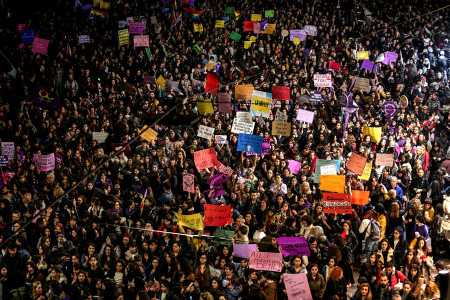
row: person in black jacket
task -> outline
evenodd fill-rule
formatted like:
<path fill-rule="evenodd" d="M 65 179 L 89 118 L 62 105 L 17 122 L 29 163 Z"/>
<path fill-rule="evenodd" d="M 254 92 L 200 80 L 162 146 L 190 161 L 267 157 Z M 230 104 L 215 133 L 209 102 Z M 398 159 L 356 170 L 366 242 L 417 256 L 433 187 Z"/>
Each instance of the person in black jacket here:
<path fill-rule="evenodd" d="M 337 268 L 334 268 L 330 275 L 330 278 L 327 282 L 326 288 L 323 297 L 323 299 L 331 299 L 335 300 L 342 299 L 347 299 L 347 296 L 350 297 L 352 296 L 347 292 L 347 286 L 346 282 L 344 278 L 344 274 L 343 270 L 339 267 L 335 267 Z"/>
<path fill-rule="evenodd" d="M 3 258 L 3 263 L 8 270 L 8 277 L 10 285 L 9 287 L 11 290 L 22 286 L 25 284 L 26 268 L 25 270 L 26 261 L 25 257 L 21 255 L 18 251 L 18 247 L 15 242 L 11 242 L 7 247 L 6 252 L 7 252 Z"/>
<path fill-rule="evenodd" d="M 388 240 L 394 251 L 394 259 L 393 257 L 394 264 L 396 269 L 400 270 L 403 264 L 403 263 L 408 246 L 408 244 L 405 238 L 404 233 L 403 227 L 397 226 L 399 227 L 395 227 L 393 231 L 393 235 L 388 238 Z"/>

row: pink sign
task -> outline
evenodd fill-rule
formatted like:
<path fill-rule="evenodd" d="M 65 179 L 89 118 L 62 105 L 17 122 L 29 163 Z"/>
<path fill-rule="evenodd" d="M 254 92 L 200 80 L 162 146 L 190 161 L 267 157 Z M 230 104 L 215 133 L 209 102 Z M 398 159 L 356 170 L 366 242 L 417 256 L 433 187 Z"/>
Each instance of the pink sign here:
<path fill-rule="evenodd" d="M 16 30 L 20 31 L 25 29 L 26 28 L 26 24 L 18 24 L 18 29 Z"/>
<path fill-rule="evenodd" d="M 257 244 L 234 244 L 233 246 L 233 250 L 235 254 L 236 257 L 245 258 L 249 258 L 250 251 L 252 251 L 256 252 L 257 250 Z"/>
<path fill-rule="evenodd" d="M 298 173 L 300 169 L 302 164 L 300 162 L 293 160 L 289 160 L 289 164 L 288 167 L 290 171 L 294 174 L 298 174 Z"/>
<path fill-rule="evenodd" d="M 187 173 L 183 173 L 183 191 L 190 192 L 190 193 L 194 193 L 195 192 L 194 185 L 194 175 L 192 174 Z"/>
<path fill-rule="evenodd" d="M 300 273 L 298 274 L 283 274 L 284 282 L 286 289 L 287 295 L 289 300 L 299 299 L 308 300 L 313 300 L 308 281 L 306 273 Z"/>
<path fill-rule="evenodd" d="M 129 28 L 129 33 L 132 34 L 142 34 L 144 29 L 144 23 L 130 23 Z"/>
<path fill-rule="evenodd" d="M 43 39 L 36 37 L 34 39 L 32 50 L 32 52 L 46 55 L 49 43 L 49 40 Z"/>
<path fill-rule="evenodd" d="M 282 270 L 283 258 L 281 253 L 263 252 L 250 251 L 249 264 L 249 268 L 257 270 L 261 270 L 279 272 Z"/>
<path fill-rule="evenodd" d="M 218 171 L 225 174 L 229 177 L 231 178 L 232 175 L 234 171 L 231 168 L 227 167 L 220 162 L 219 162 L 217 166 L 216 167 Z"/>
<path fill-rule="evenodd" d="M 149 47 L 149 36 L 147 35 L 137 35 L 139 36 L 134 36 L 134 46 L 135 48 L 140 47 Z"/>
<path fill-rule="evenodd" d="M 296 119 L 300 121 L 302 121 L 311 124 L 313 123 L 315 113 L 311 111 L 300 109 L 299 108 Z"/>
<path fill-rule="evenodd" d="M 261 31 L 261 27 L 260 23 L 256 22 L 257 23 L 253 23 L 253 29 L 254 33 L 260 33 Z"/>
<path fill-rule="evenodd" d="M 46 155 L 34 154 L 34 159 L 36 167 L 42 171 L 46 172 L 49 171 L 53 170 L 55 167 L 55 156 L 53 152 L 52 154 Z"/>

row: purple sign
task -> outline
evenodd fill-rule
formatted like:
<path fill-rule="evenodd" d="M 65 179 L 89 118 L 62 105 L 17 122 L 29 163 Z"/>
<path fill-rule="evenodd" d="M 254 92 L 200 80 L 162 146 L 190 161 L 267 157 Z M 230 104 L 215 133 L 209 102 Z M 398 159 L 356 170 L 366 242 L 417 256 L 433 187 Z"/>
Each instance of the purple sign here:
<path fill-rule="evenodd" d="M 278 243 L 281 248 L 281 251 L 284 257 L 286 257 L 290 255 L 300 255 L 300 256 L 304 255 L 308 256 L 310 255 L 310 251 L 309 246 L 305 238 L 303 237 L 280 237 L 276 239 Z"/>
<path fill-rule="evenodd" d="M 304 49 L 303 52 L 303 56 L 307 58 L 310 56 L 310 51 L 312 50 L 308 49 Z"/>
<path fill-rule="evenodd" d="M 361 66 L 361 67 L 371 72 L 372 72 L 374 65 L 374 63 L 369 60 L 365 59 L 364 60 Z"/>
<path fill-rule="evenodd" d="M 295 30 L 290 30 L 290 41 L 292 41 L 296 38 L 297 38 L 301 41 L 305 41 L 306 39 L 307 34 L 306 34 L 305 30 L 301 29 L 293 29 Z"/>
<path fill-rule="evenodd" d="M 63 157 L 61 155 L 57 154 L 55 156 L 57 166 L 58 165 L 63 165 Z"/>
<path fill-rule="evenodd" d="M 223 173 L 218 173 L 208 179 L 207 183 L 211 186 L 217 186 L 221 185 L 229 180 L 228 176 Z"/>
<path fill-rule="evenodd" d="M 318 91 L 312 91 L 309 96 L 311 97 L 309 98 L 310 102 L 312 102 L 316 103 L 317 102 L 321 102 L 322 100 L 322 93 Z"/>
<path fill-rule="evenodd" d="M 385 65 L 389 65 L 391 61 L 395 63 L 397 59 L 398 54 L 393 52 L 388 51 L 385 53 L 385 57 L 383 61 L 383 62 Z"/>
<path fill-rule="evenodd" d="M 215 187 L 215 188 L 204 191 L 204 193 L 208 195 L 211 198 L 219 197 L 220 196 L 225 195 L 225 192 L 223 188 L 221 187 Z"/>
<path fill-rule="evenodd" d="M 6 155 L 0 155 L 0 167 L 8 167 L 9 165 L 8 156 Z"/>
<path fill-rule="evenodd" d="M 250 251 L 257 251 L 257 244 L 234 244 L 233 246 L 233 250 L 235 254 L 236 257 L 244 258 L 248 258 L 249 260 L 250 255 Z"/>
<path fill-rule="evenodd" d="M 398 107 L 396 103 L 392 101 L 385 101 L 383 104 L 383 109 L 386 116 L 386 117 L 390 119 L 395 116 L 398 110 Z"/>

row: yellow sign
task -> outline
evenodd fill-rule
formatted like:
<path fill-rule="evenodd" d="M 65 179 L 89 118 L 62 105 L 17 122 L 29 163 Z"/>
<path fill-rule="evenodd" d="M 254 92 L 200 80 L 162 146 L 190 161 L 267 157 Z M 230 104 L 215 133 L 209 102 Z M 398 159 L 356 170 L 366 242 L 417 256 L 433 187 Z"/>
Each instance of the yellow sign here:
<path fill-rule="evenodd" d="M 174 212 L 174 213 L 178 220 L 178 223 L 183 226 L 191 228 L 195 230 L 202 230 L 204 229 L 204 225 L 203 221 L 202 216 L 200 213 L 189 215 L 184 215 Z"/>
<path fill-rule="evenodd" d="M 382 127 L 367 127 L 365 124 L 363 127 L 363 136 L 369 135 L 371 139 L 371 142 L 379 143 L 381 141 Z"/>
<path fill-rule="evenodd" d="M 293 41 L 295 45 L 299 45 L 300 44 L 300 40 L 298 38 L 294 38 L 294 40 Z"/>
<path fill-rule="evenodd" d="M 128 45 L 129 43 L 129 34 L 128 29 L 121 29 L 123 30 L 119 30 L 118 34 L 119 38 L 119 44 L 120 46 L 124 45 Z"/>
<path fill-rule="evenodd" d="M 256 40 L 256 36 L 251 36 L 250 39 L 250 41 L 255 42 Z"/>
<path fill-rule="evenodd" d="M 320 190 L 329 192 L 344 193 L 345 191 L 345 176 L 341 175 L 320 175 Z"/>
<path fill-rule="evenodd" d="M 100 2 L 100 9 L 109 10 L 110 8 L 110 3 L 108 2 Z"/>
<path fill-rule="evenodd" d="M 249 49 L 251 47 L 252 43 L 252 41 L 244 41 L 244 49 Z"/>
<path fill-rule="evenodd" d="M 197 102 L 197 105 L 199 113 L 203 115 L 203 114 L 214 113 L 213 107 L 210 99 L 208 99 L 202 102 Z"/>
<path fill-rule="evenodd" d="M 264 117 L 264 115 L 268 116 L 270 115 L 272 98 L 266 97 L 261 94 L 267 94 L 264 92 L 254 91 L 252 99 L 251 108 L 251 110 L 261 112 Z"/>
<path fill-rule="evenodd" d="M 157 84 L 162 88 L 164 88 L 165 87 L 167 82 L 166 81 L 162 75 L 160 75 L 156 81 Z"/>
<path fill-rule="evenodd" d="M 194 24 L 194 31 L 197 32 L 203 32 L 203 25 L 201 24 Z"/>
<path fill-rule="evenodd" d="M 151 128 L 147 129 L 148 127 L 146 124 L 142 129 L 139 135 L 150 143 L 157 137 L 158 133 L 152 129 Z"/>
<path fill-rule="evenodd" d="M 358 51 L 357 54 L 357 58 L 358 60 L 369 59 L 369 51 Z"/>
<path fill-rule="evenodd" d="M 271 35 L 275 33 L 276 25 L 277 24 L 267 24 L 267 26 L 265 30 L 260 32 L 266 34 L 271 34 Z"/>
<path fill-rule="evenodd" d="M 372 163 L 366 163 L 362 174 L 360 175 L 362 176 L 358 176 L 358 180 L 359 179 L 363 180 L 368 181 L 370 178 L 372 167 Z"/>
<path fill-rule="evenodd" d="M 225 26 L 225 21 L 223 20 L 216 20 L 215 23 L 215 28 L 224 28 Z"/>
<path fill-rule="evenodd" d="M 102 0 L 93 0 L 93 4 L 95 8 L 101 7 L 100 6 L 102 2 Z"/>
<path fill-rule="evenodd" d="M 251 21 L 261 21 L 262 17 L 262 15 L 260 14 L 252 14 L 251 17 Z"/>

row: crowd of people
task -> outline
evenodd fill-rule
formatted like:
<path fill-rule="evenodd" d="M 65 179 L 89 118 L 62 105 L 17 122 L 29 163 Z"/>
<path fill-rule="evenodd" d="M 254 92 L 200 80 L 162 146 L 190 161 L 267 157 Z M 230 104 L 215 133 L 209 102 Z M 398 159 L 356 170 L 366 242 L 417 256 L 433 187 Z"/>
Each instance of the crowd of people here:
<path fill-rule="evenodd" d="M 3 72 L 0 77 L 0 142 L 14 142 L 15 154 L 1 170 L 0 223 L 0 299 L 133 299 L 184 300 L 289 299 L 283 275 L 305 273 L 313 299 L 398 300 L 444 299 L 447 285 L 441 287 L 438 272 L 447 269 L 445 258 L 449 257 L 446 223 L 450 215 L 450 120 L 448 109 L 450 102 L 450 10 L 446 1 L 369 1 L 333 0 L 305 1 L 271 0 L 179 1 L 111 1 L 103 16 L 90 13 L 83 1 L 43 0 L 24 8 L 12 1 L 1 1 L 0 49 L 18 72 L 12 77 Z M 239 134 L 230 132 L 236 112 L 250 111 L 251 101 L 235 98 L 235 85 L 252 84 L 255 91 L 272 92 L 272 86 L 290 87 L 290 100 L 273 100 L 270 117 L 253 116 L 255 127 L 251 133 L 270 140 L 269 154 L 261 155 L 237 151 Z M 370 191 L 369 204 L 353 206 L 350 214 L 324 213 L 323 193 L 314 177 L 317 160 L 340 160 L 338 174 L 346 176 L 345 192 Z M 281 253 L 278 237 L 304 237 L 309 245 L 310 256 L 285 256 L 281 272 L 251 269 L 248 258 L 236 257 L 233 244 L 258 244 L 258 251 Z M 173 212 L 185 215 L 204 213 L 204 204 L 231 205 L 233 222 L 221 227 L 234 232 L 234 238 L 217 240 L 214 235 L 218 227 L 206 226 L 202 231 L 180 225 Z M 213 197 L 207 180 L 219 171 L 215 167 L 198 170 L 194 162 L 194 152 L 213 147 L 221 164 L 234 171 L 223 185 L 224 194 Z M 128 45 L 119 45 L 118 31 L 130 17 L 135 22 L 145 21 L 144 34 L 149 35 L 149 50 L 133 47 L 132 34 Z M 208 72 L 219 75 L 219 93 L 231 93 L 232 113 L 219 112 L 218 95 L 204 91 Z M 38 37 L 50 40 L 47 55 L 31 52 L 31 44 L 22 44 L 18 24 L 25 24 L 25 30 L 34 29 Z M 374 166 L 367 181 L 347 169 L 350 154 L 358 153 Z M 251 14 L 262 14 L 262 20 L 276 25 L 273 35 L 244 31 L 244 21 L 251 21 Z M 308 25 L 316 26 L 318 32 L 298 45 L 282 34 L 282 30 L 301 29 Z M 272 124 L 278 112 L 292 124 L 290 136 L 272 135 Z M 53 153 L 57 158 L 55 169 L 44 172 L 37 165 L 33 155 Z M 53 108 L 32 101 L 38 86 L 60 102 Z M 214 128 L 214 135 L 227 135 L 224 143 L 196 136 L 200 125 Z M 314 74 L 332 74 L 332 88 L 315 88 Z M 376 65 L 372 72 L 362 68 L 356 51 L 369 51 L 369 59 Z M 369 92 L 352 88 L 352 77 L 370 78 Z M 393 154 L 395 159 L 391 167 L 375 165 L 377 154 Z M 316 113 L 311 124 L 296 120 L 298 108 Z M 398 103 L 398 111 L 389 121 L 383 106 L 386 100 Z M 194 174 L 194 193 L 183 190 L 183 173 Z M 363 133 L 363 127 L 382 127 L 380 142 Z M 211 98 L 214 113 L 200 114 L 197 104 Z M 138 135 L 146 124 L 158 134 L 150 142 Z M 378 60 L 387 51 L 398 53 L 398 60 L 385 64 Z M 354 102 L 354 113 L 343 110 L 347 94 Z M 150 76 L 178 83 L 164 86 L 148 80 Z M 298 174 L 291 173 L 289 159 L 302 163 Z M 322 101 L 309 102 L 312 91 L 321 91 Z M 108 134 L 105 141 L 94 140 L 94 131 Z M 215 28 L 215 21 L 225 17 L 225 28 Z M 328 69 L 331 61 L 342 64 L 339 71 Z M 79 44 L 78 35 L 89 35 L 89 43 Z M 256 39 L 247 50 L 243 43 L 253 35 Z M 239 41 L 229 38 L 233 30 L 243 36 Z M 201 14 L 184 13 L 191 5 Z M 202 32 L 195 32 L 193 24 L 203 24 Z M 274 10 L 273 16 L 265 18 L 265 10 Z M 119 154 L 116 145 L 128 144 Z M 181 11 L 181 22 L 173 22 Z"/>

